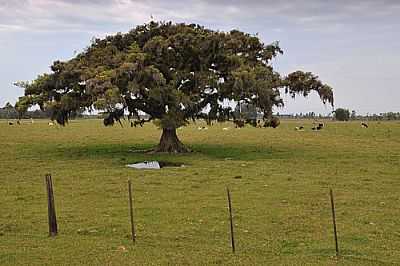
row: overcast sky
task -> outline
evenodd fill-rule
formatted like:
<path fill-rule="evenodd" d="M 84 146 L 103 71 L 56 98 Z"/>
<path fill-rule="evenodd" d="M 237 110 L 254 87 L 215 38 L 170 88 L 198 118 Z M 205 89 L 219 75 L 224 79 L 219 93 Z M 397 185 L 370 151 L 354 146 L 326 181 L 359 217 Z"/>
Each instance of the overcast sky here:
<path fill-rule="evenodd" d="M 316 0 L 279 1 L 233 0 L 190 0 L 186 1 L 166 0 L 139 1 L 127 0 L 0 0 L 0 106 L 4 106 L 7 101 L 14 103 L 23 90 L 13 86 L 14 81 L 31 80 L 41 73 L 49 71 L 49 66 L 57 59 L 66 60 L 86 47 L 93 37 L 101 37 L 118 32 L 125 32 L 139 24 L 149 22 L 152 18 L 157 21 L 171 20 L 177 22 L 198 23 L 215 30 L 224 30 L 237 29 L 258 35 L 265 44 L 278 40 L 285 52 L 272 63 L 283 75 L 296 70 L 312 71 L 320 76 L 321 80 L 334 88 L 335 100 L 335 107 L 343 107 L 365 114 L 391 111 L 400 112 L 399 70 L 400 66 L 400 1 L 368 1 L 338 0 L 334 1 Z M 306 99 L 287 100 L 285 108 L 275 110 L 283 113 L 307 112 L 329 113 L 331 108 L 322 104 L 317 95 L 312 95 Z"/>

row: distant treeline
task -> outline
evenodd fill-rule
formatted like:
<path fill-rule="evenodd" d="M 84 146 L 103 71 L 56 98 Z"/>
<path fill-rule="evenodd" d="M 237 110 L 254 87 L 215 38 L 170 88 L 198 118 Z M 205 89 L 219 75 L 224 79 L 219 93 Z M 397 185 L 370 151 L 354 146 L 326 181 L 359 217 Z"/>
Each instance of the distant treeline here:
<path fill-rule="evenodd" d="M 49 111 L 36 110 L 32 111 L 28 111 L 20 117 L 16 109 L 9 102 L 2 108 L 0 108 L 0 119 L 26 119 L 35 118 L 33 119 L 47 118 L 47 119 L 51 118 L 51 112 Z M 346 109 L 341 109 L 348 113 L 348 117 L 344 120 L 374 120 L 378 121 L 389 120 L 400 120 L 400 112 L 390 112 L 377 114 L 365 115 L 358 115 L 354 110 L 350 112 Z M 327 114 L 329 115 L 316 114 L 313 112 L 306 113 L 286 114 L 277 113 L 276 116 L 282 119 L 335 119 L 337 115 L 333 113 Z M 262 119 L 262 114 L 243 105 L 240 111 L 244 116 L 250 119 L 255 119 L 253 118 Z M 94 114 L 92 115 L 80 113 L 74 113 L 71 118 L 102 118 L 105 116 L 101 114 Z M 239 112 L 239 108 L 235 108 L 235 112 Z M 338 120 L 342 120 L 343 119 L 336 119 Z M 146 115 L 144 118 L 146 119 Z"/>
<path fill-rule="evenodd" d="M 20 118 L 18 112 L 14 109 L 8 109 L 0 108 L 0 119 L 20 119 L 18 118 L 24 119 L 33 118 L 37 119 L 42 118 L 50 118 L 50 114 L 49 114 L 46 112 L 40 110 L 30 111 L 27 112 L 21 117 Z"/>
<path fill-rule="evenodd" d="M 15 107 L 14 107 L 9 103 L 8 103 L 2 108 L 0 108 L 0 119 L 31 119 L 29 118 L 38 119 L 45 118 L 50 119 L 51 115 L 51 111 L 44 111 L 40 110 L 28 111 L 21 115 L 18 112 Z M 78 118 L 83 117 L 82 113 L 77 113 L 72 116 Z"/>
<path fill-rule="evenodd" d="M 363 119 L 367 118 L 369 120 L 400 120 L 400 112 L 388 112 L 386 113 L 374 114 L 366 116 L 357 116 L 354 118 L 359 119 Z"/>
<path fill-rule="evenodd" d="M 349 116 L 348 120 L 370 120 L 374 121 L 395 120 L 400 120 L 400 112 L 389 112 L 376 114 L 360 115 L 356 114 L 355 111 L 352 111 Z M 284 114 L 278 114 L 276 115 L 280 118 L 297 119 L 335 119 L 335 115 L 329 114 L 330 115 L 315 114 L 314 112 L 310 112 L 308 113 Z"/>

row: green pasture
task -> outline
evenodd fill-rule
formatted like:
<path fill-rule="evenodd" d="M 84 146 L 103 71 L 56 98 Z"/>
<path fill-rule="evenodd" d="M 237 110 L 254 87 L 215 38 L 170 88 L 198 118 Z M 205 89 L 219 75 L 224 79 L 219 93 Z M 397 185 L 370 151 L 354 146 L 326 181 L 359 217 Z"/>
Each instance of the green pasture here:
<path fill-rule="evenodd" d="M 0 122 L 0 265 L 259 265 L 400 265 L 400 122 L 369 122 L 369 129 L 361 128 L 360 122 L 327 122 L 323 131 L 311 131 L 312 121 L 283 120 L 279 128 L 252 128 L 234 129 L 231 123 L 218 124 L 201 131 L 196 129 L 204 123 L 193 124 L 177 132 L 181 140 L 193 149 L 193 153 L 181 155 L 154 155 L 136 152 L 156 146 L 161 132 L 153 125 L 135 128 L 115 126 L 107 129 L 100 120 L 75 120 L 65 127 L 49 126 L 47 121 L 23 121 L 22 125 L 9 126 L 5 120 Z M 59 230 L 59 235 L 53 239 L 48 237 L 46 192 L 44 176 L 47 172 L 52 174 Z M 155 170 L 141 170 L 129 169 L 124 165 L 144 160 L 159 160 L 183 163 L 186 167 Z M 134 246 L 129 238 L 130 230 L 127 185 L 128 178 L 133 182 L 137 242 Z M 334 189 L 339 243 L 342 256 L 336 260 L 332 231 L 329 188 Z M 226 194 L 227 185 L 231 189 L 236 238 L 236 255 L 231 252 Z M 294 131 L 295 126 L 305 125 L 305 132 Z"/>

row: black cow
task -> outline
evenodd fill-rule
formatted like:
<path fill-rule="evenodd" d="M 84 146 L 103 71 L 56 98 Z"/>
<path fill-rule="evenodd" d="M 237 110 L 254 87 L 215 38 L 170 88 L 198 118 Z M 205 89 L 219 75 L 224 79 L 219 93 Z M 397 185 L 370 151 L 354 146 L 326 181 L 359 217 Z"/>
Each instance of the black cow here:
<path fill-rule="evenodd" d="M 321 130 L 324 126 L 324 124 L 323 123 L 319 123 L 318 126 L 315 127 L 315 126 L 311 129 L 313 130 Z"/>

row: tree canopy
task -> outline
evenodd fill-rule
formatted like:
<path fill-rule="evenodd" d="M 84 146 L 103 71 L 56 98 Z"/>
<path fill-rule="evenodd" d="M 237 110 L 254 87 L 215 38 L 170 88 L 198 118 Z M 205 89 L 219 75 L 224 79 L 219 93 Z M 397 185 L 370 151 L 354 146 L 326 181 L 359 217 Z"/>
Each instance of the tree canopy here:
<path fill-rule="evenodd" d="M 336 120 L 341 121 L 348 121 L 350 118 L 350 111 L 347 109 L 342 108 L 338 108 L 334 111 L 334 115 L 336 119 Z"/>
<path fill-rule="evenodd" d="M 64 125 L 72 113 L 81 110 L 101 110 L 108 114 L 104 121 L 104 125 L 111 125 L 122 118 L 125 112 L 129 113 L 129 119 L 138 120 L 142 123 L 154 120 L 164 131 L 156 151 L 175 152 L 188 151 L 177 137 L 175 129 L 185 125 L 191 120 L 202 118 L 211 121 L 237 120 L 231 107 L 223 105 L 224 99 L 253 105 L 263 112 L 266 125 L 271 124 L 273 106 L 284 106 L 279 89 L 283 89 L 293 97 L 299 94 L 306 96 L 312 91 L 316 91 L 323 102 L 333 104 L 333 93 L 331 87 L 322 83 L 317 76 L 309 72 L 296 71 L 283 78 L 271 65 L 271 60 L 279 54 L 283 54 L 278 42 L 266 45 L 256 36 L 236 30 L 228 32 L 214 31 L 195 24 L 176 24 L 169 22 L 151 22 L 137 27 L 125 34 L 120 33 L 101 39 L 95 39 L 89 47 L 71 59 L 63 62 L 57 61 L 52 64 L 51 73 L 39 75 L 33 82 L 19 82 L 15 84 L 25 89 L 25 96 L 21 97 L 17 105 L 22 112 L 30 106 L 38 104 L 42 110 L 52 110 L 52 116 L 59 124 Z M 139 118 L 142 113 L 148 114 L 146 120 Z"/>

